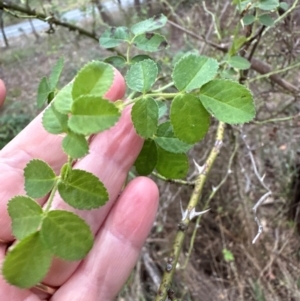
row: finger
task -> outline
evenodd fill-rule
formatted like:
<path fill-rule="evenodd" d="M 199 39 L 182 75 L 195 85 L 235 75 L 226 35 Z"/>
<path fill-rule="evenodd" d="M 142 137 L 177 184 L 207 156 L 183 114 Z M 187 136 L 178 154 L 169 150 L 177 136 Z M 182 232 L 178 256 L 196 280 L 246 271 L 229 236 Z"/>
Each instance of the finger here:
<path fill-rule="evenodd" d="M 1 273 L 0 276 L 0 300 L 19 301 L 41 301 L 38 297 L 28 290 L 20 289 L 16 287 L 10 285 L 3 279 Z M 2 262 L 4 258 L 5 254 L 6 246 L 2 245 L 0 247 L 0 264 L 2 267 Z"/>
<path fill-rule="evenodd" d="M 58 173 L 61 167 L 66 161 L 67 158 L 61 147 L 61 142 L 63 138 L 57 135 L 53 135 L 46 132 L 42 125 L 42 112 L 14 139 L 0 151 L 0 215 L 0 239 L 7 241 L 14 240 L 11 231 L 10 219 L 7 212 L 7 203 L 9 199 L 16 195 L 20 195 L 25 194 L 24 187 L 23 169 L 30 160 L 37 158 L 45 161 Z M 113 83 L 111 88 L 105 95 L 105 97 L 111 100 L 116 100 L 122 97 L 125 92 L 125 85 L 124 80 L 120 73 L 115 68 L 115 74 Z M 40 201 L 42 204 L 43 200 Z"/>
<path fill-rule="evenodd" d="M 4 102 L 6 95 L 6 89 L 3 81 L 0 78 L 0 108 L 1 108 Z"/>
<path fill-rule="evenodd" d="M 142 138 L 137 135 L 132 124 L 129 109 L 125 109 L 119 122 L 116 126 L 107 131 L 100 134 L 95 137 L 90 146 L 90 154 L 78 162 L 74 167 L 80 169 L 84 169 L 96 175 L 104 184 L 107 189 L 109 196 L 109 200 L 106 205 L 98 209 L 92 210 L 76 210 L 61 200 L 58 194 L 53 202 L 51 209 L 59 209 L 68 210 L 74 212 L 83 218 L 89 225 L 93 233 L 96 233 L 104 221 L 119 193 L 130 169 L 142 147 L 143 142 Z M 66 262 L 59 260 L 55 260 L 53 266 L 44 282 L 45 283 L 52 286 L 60 286 L 73 274 L 80 262 Z"/>
<path fill-rule="evenodd" d="M 148 178 L 141 177 L 132 181 L 126 188 L 113 208 L 105 223 L 97 235 L 94 246 L 89 254 L 69 280 L 56 292 L 50 301 L 70 301 L 78 300 L 93 301 L 114 300 L 115 295 L 118 293 L 126 281 L 138 258 L 141 249 L 152 226 L 156 214 L 158 203 L 158 190 L 156 184 Z"/>

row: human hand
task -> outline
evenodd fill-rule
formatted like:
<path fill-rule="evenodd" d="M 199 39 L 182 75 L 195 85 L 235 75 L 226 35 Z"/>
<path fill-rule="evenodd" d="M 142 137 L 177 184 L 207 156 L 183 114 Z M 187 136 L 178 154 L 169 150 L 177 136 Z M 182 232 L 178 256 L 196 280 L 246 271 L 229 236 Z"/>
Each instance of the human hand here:
<path fill-rule="evenodd" d="M 144 176 L 133 179 L 120 194 L 123 183 L 143 144 L 142 139 L 136 134 L 131 122 L 130 109 L 126 108 L 123 112 L 122 116 L 116 126 L 95 136 L 90 143 L 90 153 L 75 164 L 75 168 L 84 169 L 99 177 L 106 187 L 110 197 L 105 206 L 92 211 L 76 210 L 68 205 L 57 195 L 52 204 L 52 209 L 61 209 L 75 212 L 89 224 L 95 236 L 94 246 L 85 259 L 80 262 L 67 262 L 54 258 L 51 269 L 43 282 L 46 290 L 52 291 L 52 297 L 38 289 L 22 290 L 10 285 L 0 276 L 0 300 L 19 301 L 36 301 L 40 300 L 63 301 L 106 301 L 113 300 L 127 279 L 139 255 L 140 250 L 150 230 L 154 220 L 158 203 L 158 189 L 154 182 Z M 24 186 L 23 170 L 26 164 L 34 157 L 46 161 L 58 174 L 67 157 L 63 152 L 61 146 L 62 137 L 47 133 L 42 126 L 40 114 L 12 141 L 1 150 L 0 155 L 0 260 L 3 260 L 7 246 L 14 240 L 11 229 L 11 221 L 7 211 L 7 201 L 15 195 L 25 195 Z M 114 80 L 111 88 L 106 94 L 106 98 L 113 100 L 119 99 L 124 95 L 125 89 L 124 79 L 116 70 Z M 0 79 L 0 107 L 3 103 L 5 96 L 5 88 L 3 83 Z M 48 201 L 45 197 L 38 201 L 43 206 Z"/>

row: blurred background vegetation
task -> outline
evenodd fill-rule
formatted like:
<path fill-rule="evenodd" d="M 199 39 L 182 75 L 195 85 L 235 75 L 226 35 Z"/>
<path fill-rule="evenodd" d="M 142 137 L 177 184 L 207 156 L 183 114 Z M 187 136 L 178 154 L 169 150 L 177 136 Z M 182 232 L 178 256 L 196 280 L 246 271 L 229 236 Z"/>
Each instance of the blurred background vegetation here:
<path fill-rule="evenodd" d="M 300 75 L 299 68 L 290 67 L 299 64 L 300 42 L 300 6 L 297 2 L 296 8 L 290 15 L 264 33 L 252 59 L 252 66 L 245 81 L 254 95 L 257 109 L 256 120 L 240 128 L 234 126 L 228 127 L 224 145 L 210 175 L 198 211 L 202 209 L 208 199 L 211 210 L 189 228 L 173 285 L 176 296 L 183 300 L 208 301 L 228 300 L 261 301 L 300 301 L 300 143 L 300 106 L 299 97 Z M 75 20 L 68 22 L 89 32 L 91 36 L 54 24 L 41 31 L 33 26 L 33 33 L 23 33 L 22 28 L 26 13 L 15 10 L 2 10 L 0 0 L 0 26 L 6 33 L 8 26 L 16 24 L 21 30 L 17 37 L 0 38 L 0 78 L 4 80 L 8 91 L 5 105 L 0 110 L 0 149 L 4 146 L 40 112 L 36 107 L 37 88 L 41 78 L 48 75 L 58 58 L 65 57 L 65 66 L 60 83 L 61 87 L 71 80 L 79 68 L 92 59 L 103 59 L 112 53 L 100 48 L 96 38 L 110 25 L 129 25 L 160 12 L 168 16 L 169 22 L 163 32 L 167 37 L 171 47 L 155 56 L 156 61 L 161 63 L 160 83 L 168 83 L 170 71 L 177 58 L 188 51 L 204 54 L 221 60 L 225 53 L 219 49 L 229 45 L 240 15 L 232 1 L 221 0 L 203 1 L 184 0 L 178 1 L 159 0 L 63 1 L 40 0 L 26 1 L 19 0 L 8 2 L 29 10 L 34 8 L 46 16 L 53 16 L 58 20 L 63 20 L 63 13 L 78 9 L 87 17 L 79 22 Z M 191 187 L 161 181 L 154 177 L 161 190 L 160 206 L 154 226 L 135 269 L 124 287 L 117 300 L 153 300 L 181 217 L 180 200 L 185 208 L 191 192 Z M 258 210 L 265 231 L 256 243 L 251 243 L 257 232 L 257 226 L 253 218 L 252 208 L 263 192 L 255 175 L 247 147 L 241 136 L 241 130 L 254 156 L 260 174 L 265 174 L 265 181 L 273 193 Z M 214 142 L 214 126 L 207 135 L 190 153 L 191 179 L 195 168 L 192 158 L 201 165 Z M 226 177 L 226 182 L 210 200 L 212 188 L 217 186 Z M 260 77 L 271 71 L 276 71 L 276 77 Z M 274 11 L 271 16 L 275 19 L 281 15 L 283 11 Z M 114 3 L 114 9 L 108 9 L 107 3 Z M 288 1 L 289 7 L 295 2 Z"/>

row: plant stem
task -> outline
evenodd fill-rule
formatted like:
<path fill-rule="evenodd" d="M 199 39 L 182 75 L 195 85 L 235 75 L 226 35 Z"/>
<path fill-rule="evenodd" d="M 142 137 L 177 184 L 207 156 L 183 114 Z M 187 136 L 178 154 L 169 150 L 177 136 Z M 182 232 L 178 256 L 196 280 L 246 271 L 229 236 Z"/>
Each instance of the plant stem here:
<path fill-rule="evenodd" d="M 170 82 L 170 83 L 156 90 L 151 91 L 154 93 L 156 93 L 166 90 L 168 88 L 173 86 L 174 84 L 174 82 Z"/>
<path fill-rule="evenodd" d="M 191 220 L 190 214 L 195 208 L 198 203 L 200 197 L 202 193 L 203 187 L 206 180 L 208 174 L 211 169 L 220 150 L 222 143 L 224 135 L 225 124 L 223 122 L 219 122 L 214 145 L 204 165 L 195 182 L 195 187 L 191 196 L 187 209 L 187 213 L 182 221 L 178 224 L 178 229 L 173 245 L 171 253 L 167 260 L 167 265 L 162 279 L 161 284 L 156 296 L 155 301 L 165 301 L 167 296 L 168 290 L 170 289 L 173 277 L 182 247 L 186 232 Z"/>
<path fill-rule="evenodd" d="M 179 184 L 183 185 L 192 186 L 194 187 L 195 183 L 194 181 L 189 181 L 178 179 L 169 179 L 163 176 L 156 172 L 152 172 L 152 175 L 159 179 L 164 181 L 167 182 Z"/>
<path fill-rule="evenodd" d="M 154 96 L 155 97 L 159 97 L 167 99 L 172 99 L 178 95 L 182 94 L 179 92 L 176 93 L 152 93 L 146 94 L 146 96 L 150 96 L 150 97 Z"/>
<path fill-rule="evenodd" d="M 220 182 L 216 187 L 213 187 L 212 191 L 209 196 L 204 205 L 203 210 L 207 210 L 209 205 L 211 201 L 214 197 L 215 195 L 226 182 L 228 177 L 231 173 L 231 168 L 233 161 L 238 149 L 238 145 L 237 138 L 235 140 L 235 146 L 233 151 L 230 157 L 228 165 L 226 174 Z M 185 262 L 182 268 L 183 270 L 187 267 L 193 248 L 197 232 L 198 228 L 199 230 L 199 225 L 203 215 L 199 215 L 196 221 L 190 243 L 189 249 L 186 257 Z"/>
<path fill-rule="evenodd" d="M 126 63 L 129 64 L 130 64 L 130 53 L 131 47 L 131 43 L 132 42 L 128 43 L 128 45 L 126 53 Z"/>
<path fill-rule="evenodd" d="M 280 70 L 275 70 L 265 74 L 263 74 L 259 76 L 252 78 L 248 80 L 248 83 L 258 80 L 260 80 L 264 78 L 267 78 L 275 74 L 276 74 L 290 70 L 300 66 L 300 62 L 299 62 L 297 63 L 296 63 L 285 68 L 279 69 Z"/>
<path fill-rule="evenodd" d="M 51 205 L 53 201 L 55 194 L 57 190 L 59 179 L 59 177 L 55 182 L 54 186 L 47 201 L 47 205 L 44 211 L 45 216 L 50 210 L 51 206 Z"/>
<path fill-rule="evenodd" d="M 283 117 L 279 118 L 274 118 L 263 120 L 257 120 L 251 121 L 256 124 L 261 124 L 274 123 L 286 121 L 292 120 L 300 117 L 300 113 L 297 114 L 292 116 Z"/>

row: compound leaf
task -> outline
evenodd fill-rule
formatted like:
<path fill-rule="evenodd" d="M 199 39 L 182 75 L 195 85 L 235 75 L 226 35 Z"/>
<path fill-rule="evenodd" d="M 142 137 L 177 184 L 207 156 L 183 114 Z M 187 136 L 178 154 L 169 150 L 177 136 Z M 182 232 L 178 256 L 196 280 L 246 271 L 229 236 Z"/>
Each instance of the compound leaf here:
<path fill-rule="evenodd" d="M 123 27 L 112 27 L 104 31 L 99 40 L 100 45 L 105 48 L 113 48 L 120 45 L 122 43 L 129 40 L 129 30 L 127 27 L 121 26 Z"/>
<path fill-rule="evenodd" d="M 192 144 L 196 143 L 203 138 L 206 134 L 209 128 L 210 118 L 209 114 L 203 106 L 200 101 L 195 95 L 191 94 L 186 94 L 182 96 L 179 95 L 172 101 L 170 113 L 170 118 L 176 137 L 187 143 Z"/>
<path fill-rule="evenodd" d="M 41 240 L 39 232 L 35 232 L 21 241 L 8 252 L 5 258 L 2 268 L 2 273 L 7 282 L 13 285 L 17 286 L 21 288 L 29 288 L 35 285 L 43 279 L 49 270 L 52 259 L 51 253 L 44 245 Z"/>
<path fill-rule="evenodd" d="M 88 210 L 92 209 L 97 208 L 104 205 L 108 200 L 108 193 L 105 187 L 101 181 L 93 174 L 83 170 L 73 169 L 69 170 L 67 176 L 63 180 L 59 182 L 58 186 L 58 190 L 63 200 L 70 205 L 75 208 L 84 210 Z"/>
<path fill-rule="evenodd" d="M 195 55 L 196 54 L 190 54 L 182 57 L 176 64 L 173 71 L 172 76 L 174 83 L 176 87 L 179 91 L 184 91 L 188 92 L 194 89 L 200 88 L 200 87 L 214 78 L 217 73 L 218 67 L 218 62 L 214 59 L 208 57 Z"/>
<path fill-rule="evenodd" d="M 187 143 L 177 138 L 175 135 L 171 124 L 169 120 L 159 125 L 157 133 L 155 139 L 156 144 L 166 151 L 173 153 L 184 153 L 188 151 L 193 145 Z"/>
<path fill-rule="evenodd" d="M 53 255 L 65 260 L 75 261 L 84 258 L 93 246 L 93 235 L 89 227 L 84 220 L 73 213 L 67 211 L 57 210 L 49 212 L 43 220 L 40 232 L 42 241 L 47 248 L 51 251 Z"/>
<path fill-rule="evenodd" d="M 69 131 L 67 135 L 64 138 L 62 142 L 62 147 L 65 153 L 66 153 L 72 158 L 76 159 L 85 156 L 88 152 L 89 148 L 88 143 L 84 135 L 77 134 Z"/>
<path fill-rule="evenodd" d="M 218 79 L 210 82 L 203 86 L 200 91 L 200 99 L 205 108 L 219 120 L 231 124 L 238 124 L 248 122 L 254 118 L 255 114 L 255 108 L 252 96 L 250 91 L 244 86 L 236 82 L 228 80 L 222 79 Z"/>
<path fill-rule="evenodd" d="M 112 66 L 103 62 L 97 61 L 92 61 L 84 66 L 78 73 L 74 80 L 72 91 L 72 96 L 74 100 L 83 95 L 92 94 L 96 96 L 102 96 L 108 91 L 111 86 L 113 82 L 114 76 L 114 71 Z"/>
<path fill-rule="evenodd" d="M 67 131 L 68 125 L 68 115 L 66 114 L 60 113 L 56 108 L 53 103 L 45 110 L 45 111 L 42 118 L 42 124 L 46 131 L 52 134 L 59 134 Z"/>
<path fill-rule="evenodd" d="M 25 185 L 25 190 L 28 196 L 33 198 L 37 198 L 45 196 L 52 189 L 56 179 L 55 173 L 51 167 L 45 162 L 41 160 L 37 159 L 33 159 L 28 163 L 24 169 Z"/>
<path fill-rule="evenodd" d="M 132 121 L 136 131 L 140 136 L 147 139 L 153 136 L 156 132 L 158 124 L 159 110 L 157 103 L 153 99 L 149 97 L 145 97 L 137 101 L 132 108 L 131 115 Z"/>
<path fill-rule="evenodd" d="M 120 113 L 117 107 L 111 102 L 103 98 L 92 95 L 84 95 L 76 99 L 73 103 L 71 111 L 72 111 L 72 115 L 69 120 L 68 124 L 71 130 L 76 133 L 80 134 L 87 135 L 100 132 L 105 130 L 113 126 L 118 121 L 120 117 Z"/>
<path fill-rule="evenodd" d="M 40 224 L 42 217 L 43 211 L 40 205 L 31 198 L 26 196 L 17 196 L 13 198 L 8 202 L 8 213 L 12 220 L 12 230 L 15 237 L 19 240 L 21 240 L 31 234 L 35 232 Z"/>
<path fill-rule="evenodd" d="M 149 139 L 144 141 L 143 147 L 140 153 L 135 162 L 135 167 L 137 171 L 140 175 L 149 175 L 154 169 L 157 163 L 157 148 L 155 142 Z"/>
<path fill-rule="evenodd" d="M 147 32 L 147 33 L 140 34 L 135 37 L 133 41 L 133 45 L 139 49 L 144 51 L 153 52 L 165 49 L 169 46 L 164 36 L 160 35 L 161 34 Z"/>
<path fill-rule="evenodd" d="M 153 60 L 147 59 L 136 63 L 131 66 L 126 75 L 125 79 L 128 86 L 130 88 L 135 91 L 146 93 L 152 86 L 155 82 L 158 73 L 158 69 L 157 65 Z"/>
<path fill-rule="evenodd" d="M 188 159 L 186 154 L 177 154 L 169 152 L 159 147 L 158 148 L 158 161 L 156 167 L 157 171 L 163 176 L 169 179 L 177 179 L 186 177 L 189 168 Z"/>
<path fill-rule="evenodd" d="M 131 27 L 131 31 L 136 35 L 147 32 L 153 31 L 162 27 L 165 26 L 166 23 L 168 19 L 167 18 L 167 17 L 162 14 L 161 14 L 135 24 Z"/>

